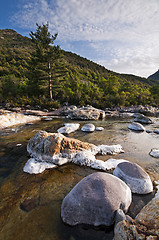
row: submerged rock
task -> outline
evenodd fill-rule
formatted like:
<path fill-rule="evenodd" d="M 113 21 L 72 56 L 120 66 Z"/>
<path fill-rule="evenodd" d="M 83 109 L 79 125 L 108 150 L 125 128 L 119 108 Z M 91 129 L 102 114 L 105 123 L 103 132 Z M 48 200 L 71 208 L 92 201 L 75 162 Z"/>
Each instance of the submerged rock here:
<path fill-rule="evenodd" d="M 82 131 L 87 132 L 94 132 L 95 128 L 94 124 L 88 123 L 90 124 L 85 124 L 81 129 Z"/>
<path fill-rule="evenodd" d="M 112 225 L 114 221 L 115 212 L 119 209 L 121 209 L 126 212 L 130 205 L 132 200 L 131 195 L 131 191 L 127 185 L 124 182 L 110 174 L 106 173 L 93 173 L 82 180 L 78 183 L 64 199 L 62 203 L 61 210 L 61 216 L 63 221 L 68 224 L 73 226 L 80 224 L 86 224 L 95 226 L 99 226 L 103 225 L 108 226 Z"/>
<path fill-rule="evenodd" d="M 24 211 L 29 212 L 34 209 L 37 205 L 37 200 L 34 198 L 30 198 L 32 199 L 26 199 L 20 204 L 20 208 Z"/>
<path fill-rule="evenodd" d="M 139 123 L 135 122 L 131 123 L 128 127 L 130 129 L 136 131 L 145 131 L 145 129 L 143 125 Z"/>
<path fill-rule="evenodd" d="M 145 194 L 149 193 L 153 191 L 153 186 L 150 178 L 148 174 L 138 165 L 127 161 L 128 162 L 119 163 L 115 169 L 113 173 L 116 177 L 118 177 L 124 181 L 130 188 L 133 193 L 144 194 Z"/>

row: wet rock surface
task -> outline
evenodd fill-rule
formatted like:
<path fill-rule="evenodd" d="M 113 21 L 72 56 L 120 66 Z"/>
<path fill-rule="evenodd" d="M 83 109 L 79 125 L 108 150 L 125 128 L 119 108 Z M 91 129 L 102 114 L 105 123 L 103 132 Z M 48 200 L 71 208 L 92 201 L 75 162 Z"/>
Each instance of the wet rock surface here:
<path fill-rule="evenodd" d="M 61 216 L 64 222 L 70 225 L 86 224 L 96 226 L 104 225 L 109 226 L 113 224 L 115 214 L 116 210 L 121 209 L 126 212 L 131 204 L 131 191 L 127 185 L 124 182 L 110 174 L 104 173 L 95 173 L 88 176 L 78 183 L 64 199 L 61 208 Z"/>
<path fill-rule="evenodd" d="M 118 164 L 113 173 L 116 177 L 118 177 L 124 181 L 130 188 L 133 193 L 144 194 L 145 194 L 149 193 L 153 191 L 153 186 L 150 178 L 148 174 L 137 164 L 129 162 L 124 162 Z"/>

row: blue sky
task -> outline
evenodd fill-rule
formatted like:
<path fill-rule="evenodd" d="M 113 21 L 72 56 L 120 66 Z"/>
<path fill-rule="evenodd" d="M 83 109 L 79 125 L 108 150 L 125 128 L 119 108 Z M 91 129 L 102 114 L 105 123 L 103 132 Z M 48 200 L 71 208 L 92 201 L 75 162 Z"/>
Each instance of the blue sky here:
<path fill-rule="evenodd" d="M 73 52 L 100 64 L 111 70 L 122 73 L 127 73 L 147 77 L 158 70 L 159 66 L 159 30 L 158 26 L 159 20 L 159 0 L 4 0 L 0 6 L 0 29 L 9 28 L 13 29 L 24 36 L 29 36 L 29 31 L 36 31 L 36 22 L 39 24 L 49 22 L 49 31 L 53 34 L 58 32 L 58 37 L 55 43 L 60 45 L 62 49 Z"/>

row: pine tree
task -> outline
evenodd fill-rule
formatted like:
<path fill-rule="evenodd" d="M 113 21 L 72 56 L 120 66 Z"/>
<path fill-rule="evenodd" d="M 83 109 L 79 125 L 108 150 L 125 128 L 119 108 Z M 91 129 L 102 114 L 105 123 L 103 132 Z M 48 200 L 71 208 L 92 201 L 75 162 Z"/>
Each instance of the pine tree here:
<path fill-rule="evenodd" d="M 37 24 L 37 29 L 35 33 L 31 31 L 30 34 L 32 41 L 35 45 L 35 51 L 33 55 L 32 56 L 32 61 L 33 79 L 33 83 L 35 90 L 39 93 L 43 93 L 46 89 L 48 90 L 50 99 L 53 99 L 52 88 L 53 82 L 53 78 L 54 66 L 57 62 L 60 56 L 60 48 L 57 44 L 57 46 L 54 45 L 54 41 L 56 40 L 58 34 L 56 33 L 55 35 L 51 35 L 48 29 L 49 28 L 49 24 L 47 22 L 46 24 L 42 24 L 42 26 Z"/>

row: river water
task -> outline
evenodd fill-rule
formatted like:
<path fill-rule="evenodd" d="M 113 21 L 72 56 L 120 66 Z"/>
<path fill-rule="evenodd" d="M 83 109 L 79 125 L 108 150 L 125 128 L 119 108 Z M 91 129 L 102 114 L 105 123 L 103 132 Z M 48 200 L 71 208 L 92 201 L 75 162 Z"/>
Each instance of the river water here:
<path fill-rule="evenodd" d="M 54 132 L 66 122 L 76 122 L 62 118 L 55 118 L 54 120 L 37 122 L 32 125 L 26 125 L 8 128 L 0 132 L 0 222 L 0 240 L 26 240 L 40 239 L 51 240 L 101 240 L 113 238 L 113 230 L 105 232 L 104 228 L 99 230 L 91 229 L 85 229 L 81 227 L 70 227 L 66 225 L 61 221 L 60 214 L 61 204 L 63 199 L 70 190 L 84 177 L 96 171 L 87 167 L 81 167 L 70 163 L 55 169 L 46 170 L 43 174 L 31 175 L 23 172 L 23 168 L 25 163 L 29 157 L 26 150 L 26 146 L 29 139 L 35 135 L 38 130 L 45 130 L 49 132 Z M 142 133 L 133 132 L 127 128 L 132 119 L 105 119 L 107 120 L 91 122 L 97 126 L 105 127 L 102 132 L 85 133 L 79 130 L 69 136 L 97 145 L 102 144 L 110 145 L 115 144 L 121 144 L 125 152 L 112 157 L 118 159 L 125 159 L 138 164 L 148 172 L 152 180 L 159 180 L 159 160 L 150 156 L 149 153 L 152 148 L 159 148 L 159 134 L 142 132 Z M 134 218 L 140 210 L 154 195 L 155 190 L 152 194 L 148 194 L 144 196 L 133 195 L 133 202 L 128 213 Z M 23 210 L 20 206 L 27 199 L 33 199 L 34 205 L 33 209 L 28 212 Z M 150 125 L 146 125 L 146 129 L 153 130 L 159 129 L 159 119 L 154 118 L 154 123 Z M 98 159 L 107 160 L 113 156 L 98 156 Z M 77 121 L 82 125 L 89 122 Z"/>

